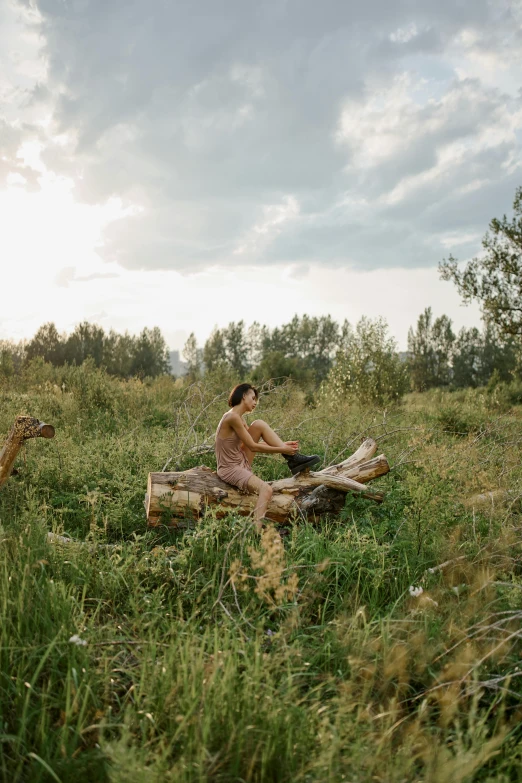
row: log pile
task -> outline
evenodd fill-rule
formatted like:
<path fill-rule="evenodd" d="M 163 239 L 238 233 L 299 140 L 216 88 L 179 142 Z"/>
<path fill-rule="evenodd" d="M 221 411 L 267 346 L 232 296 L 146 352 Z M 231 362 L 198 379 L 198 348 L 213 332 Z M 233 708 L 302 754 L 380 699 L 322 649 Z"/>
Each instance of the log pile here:
<path fill-rule="evenodd" d="M 18 416 L 15 421 L 0 453 L 0 488 L 5 484 L 11 474 L 16 457 L 22 446 L 26 440 L 34 438 L 41 437 L 49 439 L 54 437 L 55 433 L 54 427 L 39 421 L 38 419 L 28 416 Z"/>
<path fill-rule="evenodd" d="M 289 523 L 293 517 L 312 517 L 330 513 L 338 513 L 343 506 L 347 492 L 359 493 L 365 498 L 380 503 L 384 496 L 382 492 L 371 492 L 365 485 L 372 480 L 389 472 L 390 468 L 384 453 L 376 457 L 377 445 L 373 439 L 366 439 L 352 456 L 342 462 L 319 471 L 305 471 L 295 476 L 270 482 L 274 493 L 265 516 L 279 524 Z M 145 504 L 148 526 L 153 527 L 164 524 L 175 527 L 189 526 L 199 519 L 209 508 L 215 509 L 216 515 L 221 517 L 232 511 L 244 515 L 249 515 L 256 505 L 257 495 L 247 494 L 219 479 L 216 473 L 207 467 L 202 466 L 185 471 L 175 472 L 154 472 L 149 474 Z"/>

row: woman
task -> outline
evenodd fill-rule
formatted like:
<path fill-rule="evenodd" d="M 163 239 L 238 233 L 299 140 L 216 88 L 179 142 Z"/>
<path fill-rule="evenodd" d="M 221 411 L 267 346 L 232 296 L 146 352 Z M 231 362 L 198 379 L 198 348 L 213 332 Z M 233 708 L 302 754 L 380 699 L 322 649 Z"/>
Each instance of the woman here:
<path fill-rule="evenodd" d="M 251 384 L 243 383 L 236 386 L 229 395 L 228 403 L 231 410 L 222 417 L 217 429 L 215 443 L 217 462 L 217 474 L 224 481 L 233 485 L 246 492 L 257 493 L 259 497 L 253 513 L 257 528 L 261 529 L 264 516 L 273 493 L 271 486 L 253 474 L 251 466 L 256 453 L 283 454 L 293 475 L 320 462 L 319 455 L 306 456 L 298 453 L 299 442 L 295 441 L 283 442 L 267 423 L 261 420 L 255 420 L 249 427 L 242 417 L 255 409 L 258 399 L 258 391 Z"/>

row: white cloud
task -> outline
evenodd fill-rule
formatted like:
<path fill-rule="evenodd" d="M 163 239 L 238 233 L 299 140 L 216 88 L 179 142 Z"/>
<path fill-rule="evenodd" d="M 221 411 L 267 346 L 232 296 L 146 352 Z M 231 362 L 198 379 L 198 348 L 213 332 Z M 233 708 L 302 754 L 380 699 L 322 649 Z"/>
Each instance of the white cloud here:
<path fill-rule="evenodd" d="M 393 31 L 389 36 L 390 40 L 394 43 L 406 43 L 408 42 L 418 35 L 419 31 L 417 26 L 415 22 L 411 22 L 411 23 L 404 27 L 400 27 Z"/>
<path fill-rule="evenodd" d="M 369 95 L 346 101 L 340 115 L 336 139 L 337 143 L 348 146 L 352 152 L 350 165 L 357 169 L 364 169 L 377 167 L 384 161 L 410 145 L 411 132 L 416 130 L 415 115 L 420 111 L 413 98 L 415 86 L 410 74 L 402 73 L 395 78 L 391 85 L 376 86 Z M 429 131 L 429 124 L 434 122 L 429 119 L 423 127 L 424 132 Z"/>
<path fill-rule="evenodd" d="M 251 264 L 258 261 L 260 252 L 266 248 L 284 229 L 286 223 L 297 218 L 300 210 L 298 201 L 292 196 L 286 196 L 281 203 L 263 207 L 261 220 L 250 229 L 234 251 L 234 255 L 245 256 Z"/>
<path fill-rule="evenodd" d="M 235 299 L 229 317 L 265 320 L 266 308 L 251 297 L 254 285 L 279 323 L 287 319 L 288 288 L 296 311 L 334 312 L 341 318 L 358 312 L 357 286 L 383 288 L 383 297 L 364 301 L 370 315 L 387 314 L 399 337 L 405 330 L 393 307 L 416 320 L 393 281 L 412 291 L 409 302 L 430 304 L 429 295 L 457 311 L 457 300 L 438 288 L 435 265 L 455 247 L 462 258 L 474 254 L 492 216 L 508 211 L 516 186 L 520 184 L 520 141 L 522 137 L 520 2 L 418 2 L 371 0 L 362 5 L 336 0 L 267 1 L 259 5 L 232 0 L 226 10 L 210 0 L 198 4 L 62 2 L 58 0 L 5 0 L 0 9 L 0 206 L 6 227 L 0 239 L 0 256 L 11 264 L 3 285 L 13 291 L 20 274 L 29 276 L 36 290 L 29 314 L 5 310 L 0 329 L 27 336 L 45 319 L 59 320 L 64 329 L 99 313 L 104 323 L 132 330 L 158 322 L 171 335 L 194 329 L 194 300 L 205 308 L 205 330 L 220 313 L 221 280 L 242 293 L 251 310 Z M 395 293 L 391 303 L 383 298 L 390 289 Z"/>
<path fill-rule="evenodd" d="M 520 147 L 514 133 L 520 125 L 514 98 L 505 95 L 473 65 L 481 55 L 521 70 L 514 57 L 516 37 L 508 9 L 496 10 L 485 0 L 478 0 L 466 14 L 449 2 L 418 2 L 413 15 L 409 3 L 372 0 L 363 7 L 329 0 L 319 12 L 314 2 L 280 4 L 269 0 L 260 10 L 238 2 L 224 15 L 210 1 L 197 8 L 159 5 L 129 7 L 121 0 L 110 5 L 41 3 L 41 37 L 45 42 L 47 118 L 41 126 L 45 139 L 44 162 L 76 181 L 76 196 L 96 204 L 116 195 L 137 210 L 120 224 L 109 227 L 102 256 L 130 268 L 200 270 L 209 264 L 305 262 L 366 265 L 366 229 L 372 221 L 381 227 L 382 265 L 402 263 L 404 248 L 391 253 L 389 235 L 406 230 L 391 214 L 379 215 L 379 210 L 410 200 L 411 222 L 418 229 L 407 231 L 411 262 L 434 264 L 423 252 L 427 243 L 437 249 L 440 239 L 422 232 L 412 199 L 420 192 L 422 205 L 431 187 L 450 178 L 453 190 L 465 198 L 474 158 L 485 149 L 504 152 L 480 163 L 480 172 L 472 175 L 487 204 L 491 183 L 516 170 Z M 335 224 L 334 239 L 343 226 L 340 201 L 359 197 L 368 205 L 358 230 L 345 218 L 344 229 L 351 236 L 350 253 L 342 254 L 341 243 L 323 245 L 313 256 L 306 236 L 318 226 Z M 299 204 L 299 213 L 274 224 L 270 213 L 287 199 Z M 434 198 L 443 204 L 442 189 L 437 186 Z M 467 66 L 472 78 L 458 83 Z M 289 258 L 283 252 L 292 245 L 296 250 Z M 306 244 L 302 260 L 294 255 Z"/>

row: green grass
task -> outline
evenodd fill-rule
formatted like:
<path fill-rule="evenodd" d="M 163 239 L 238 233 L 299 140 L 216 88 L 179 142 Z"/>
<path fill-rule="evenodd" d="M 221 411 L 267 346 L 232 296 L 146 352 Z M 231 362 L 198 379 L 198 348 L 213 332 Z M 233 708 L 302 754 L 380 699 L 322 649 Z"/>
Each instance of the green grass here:
<path fill-rule="evenodd" d="M 517 781 L 522 757 L 519 623 L 522 618 L 521 521 L 522 409 L 483 391 L 410 395 L 401 408 L 384 412 L 349 406 L 308 408 L 300 391 L 285 386 L 263 396 L 256 417 L 265 417 L 287 438 L 298 436 L 303 448 L 322 454 L 328 462 L 354 451 L 363 436 L 374 436 L 392 465 L 391 473 L 372 484 L 387 493 L 382 506 L 349 496 L 340 516 L 311 524 L 297 521 L 283 544 L 268 533 L 261 541 L 240 517 L 206 518 L 192 531 L 146 530 L 143 503 L 147 474 L 173 458 L 172 468 L 214 463 L 213 453 L 192 451 L 207 440 L 225 407 L 219 396 L 231 379 L 211 379 L 191 390 L 166 378 L 150 383 L 116 381 L 89 366 L 57 370 L 39 363 L 22 378 L 0 388 L 0 435 L 4 437 L 17 414 L 29 413 L 56 426 L 55 441 L 29 441 L 17 462 L 17 472 L 0 492 L 0 777 L 7 781 L 122 781 L 361 781 L 485 781 Z M 479 506 L 468 501 L 476 493 L 500 488 L 514 491 L 504 502 Z M 260 458 L 255 470 L 267 480 L 285 475 L 283 460 Z M 74 543 L 49 542 L 47 532 L 74 537 Z M 424 592 L 414 599 L 408 588 L 421 585 Z M 74 634 L 87 644 L 69 642 Z"/>

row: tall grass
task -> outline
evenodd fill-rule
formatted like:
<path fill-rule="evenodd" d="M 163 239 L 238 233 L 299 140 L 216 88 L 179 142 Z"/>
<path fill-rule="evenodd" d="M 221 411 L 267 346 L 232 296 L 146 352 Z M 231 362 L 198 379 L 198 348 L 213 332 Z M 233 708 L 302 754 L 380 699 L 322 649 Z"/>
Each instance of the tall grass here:
<path fill-rule="evenodd" d="M 260 539 L 242 518 L 217 519 L 211 513 L 192 531 L 146 530 L 143 507 L 146 475 L 172 459 L 173 468 L 215 463 L 205 446 L 224 408 L 221 395 L 230 379 L 216 378 L 191 389 L 163 378 L 151 383 L 115 381 L 90 365 L 56 370 L 40 363 L 15 386 L 1 387 L 0 433 L 6 434 L 16 414 L 29 413 L 56 425 L 55 442 L 28 442 L 13 475 L 0 494 L 0 776 L 7 781 L 152 781 L 471 781 L 518 781 L 521 758 L 520 622 L 522 618 L 520 554 L 522 425 L 520 409 L 485 392 L 412 395 L 396 410 L 381 411 L 342 406 L 309 408 L 297 388 L 282 386 L 264 394 L 256 416 L 266 417 L 287 439 L 294 435 L 329 462 L 356 449 L 362 435 L 375 436 L 392 464 L 392 473 L 375 483 L 388 493 L 381 507 L 350 496 L 340 516 L 314 523 L 295 520 L 288 539 L 269 528 Z M 267 479 L 285 475 L 282 459 L 260 459 L 256 470 Z M 489 504 L 469 500 L 476 493 L 502 488 L 512 492 Z M 48 539 L 48 531 L 74 540 Z"/>

